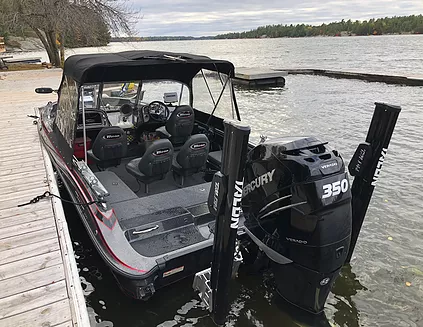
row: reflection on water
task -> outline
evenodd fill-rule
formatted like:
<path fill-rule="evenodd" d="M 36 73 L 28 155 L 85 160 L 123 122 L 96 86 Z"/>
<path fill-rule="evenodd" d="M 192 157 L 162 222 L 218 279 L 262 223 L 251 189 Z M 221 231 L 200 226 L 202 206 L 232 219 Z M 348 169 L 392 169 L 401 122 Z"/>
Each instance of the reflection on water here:
<path fill-rule="evenodd" d="M 362 290 L 366 291 L 368 289 L 362 285 L 357 278 L 355 273 L 352 272 L 351 265 L 347 264 L 341 270 L 340 276 L 337 279 L 332 289 L 333 299 L 328 301 L 328 305 L 332 305 L 336 310 L 333 314 L 333 318 L 336 323 L 341 326 L 356 327 L 360 326 L 359 319 L 359 312 L 352 297 L 353 295 L 357 294 L 357 291 Z"/>

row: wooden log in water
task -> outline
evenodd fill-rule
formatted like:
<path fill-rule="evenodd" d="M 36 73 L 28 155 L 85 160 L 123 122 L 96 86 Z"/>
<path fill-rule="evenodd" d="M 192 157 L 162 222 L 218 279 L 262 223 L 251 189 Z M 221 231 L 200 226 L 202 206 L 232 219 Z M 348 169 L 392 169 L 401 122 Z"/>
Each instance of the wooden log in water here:
<path fill-rule="evenodd" d="M 278 71 L 283 71 L 293 75 L 317 75 L 341 79 L 353 79 L 362 80 L 370 82 L 380 82 L 388 84 L 392 84 L 412 86 L 423 86 L 423 76 L 415 76 L 393 75 L 378 74 L 370 73 L 352 72 L 340 71 L 317 69 L 275 69 Z"/>

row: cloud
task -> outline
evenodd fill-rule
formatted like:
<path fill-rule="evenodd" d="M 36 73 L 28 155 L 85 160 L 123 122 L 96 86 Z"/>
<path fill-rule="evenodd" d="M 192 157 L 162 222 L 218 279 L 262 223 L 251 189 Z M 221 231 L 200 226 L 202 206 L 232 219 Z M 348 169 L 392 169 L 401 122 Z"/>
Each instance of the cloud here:
<path fill-rule="evenodd" d="M 134 8 L 139 9 L 143 18 L 136 24 L 140 36 L 177 35 L 189 35 L 193 36 L 212 35 L 228 32 L 250 30 L 262 25 L 277 24 L 295 24 L 299 23 L 316 24 L 326 23 L 343 19 L 361 20 L 389 16 L 397 16 L 423 13 L 423 0 L 415 0 L 402 1 L 394 0 L 370 0 L 335 1 L 323 0 L 316 1 L 304 0 L 253 0 L 211 0 L 207 1 L 201 0 L 132 0 Z"/>

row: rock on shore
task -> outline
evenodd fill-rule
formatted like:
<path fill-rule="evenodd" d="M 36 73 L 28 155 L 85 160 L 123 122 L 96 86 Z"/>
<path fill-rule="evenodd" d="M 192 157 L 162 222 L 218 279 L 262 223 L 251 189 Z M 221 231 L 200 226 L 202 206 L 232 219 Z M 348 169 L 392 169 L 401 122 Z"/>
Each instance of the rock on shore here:
<path fill-rule="evenodd" d="M 37 51 L 42 50 L 44 49 L 43 45 L 39 39 L 34 37 L 22 37 L 10 36 L 8 39 L 6 46 L 6 51 L 11 52 L 22 52 Z"/>

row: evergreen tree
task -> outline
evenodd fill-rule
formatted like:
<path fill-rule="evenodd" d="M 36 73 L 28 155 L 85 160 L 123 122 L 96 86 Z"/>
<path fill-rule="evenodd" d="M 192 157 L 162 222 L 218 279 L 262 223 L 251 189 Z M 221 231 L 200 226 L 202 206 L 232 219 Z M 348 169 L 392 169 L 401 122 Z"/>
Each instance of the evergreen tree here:
<path fill-rule="evenodd" d="M 351 19 L 345 21 L 344 19 L 339 22 L 334 22 L 327 24 L 324 23 L 318 26 L 301 24 L 295 25 L 282 25 L 282 24 L 262 26 L 249 31 L 238 33 L 237 32 L 218 35 L 214 38 L 221 39 L 250 38 L 255 38 L 268 37 L 272 38 L 283 37 L 297 37 L 318 36 L 363 35 L 403 34 L 402 33 L 423 34 L 423 15 L 415 15 L 399 17 L 395 16 L 390 18 L 386 17 L 385 18 L 371 19 L 368 21 L 351 21 Z"/>

